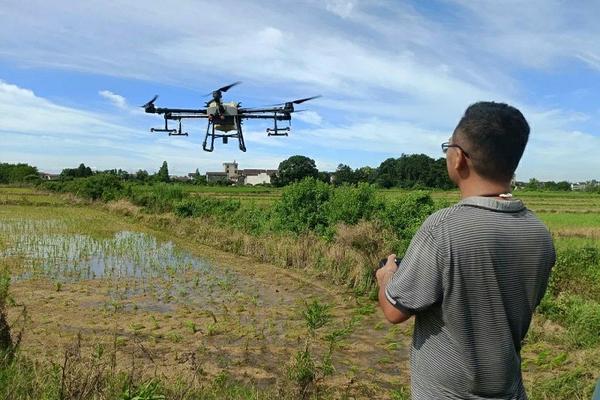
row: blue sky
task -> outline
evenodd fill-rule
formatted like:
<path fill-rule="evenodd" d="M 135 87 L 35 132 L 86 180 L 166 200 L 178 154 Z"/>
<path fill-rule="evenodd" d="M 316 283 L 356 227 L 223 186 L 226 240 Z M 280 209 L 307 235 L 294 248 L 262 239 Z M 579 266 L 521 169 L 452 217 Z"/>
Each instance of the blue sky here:
<path fill-rule="evenodd" d="M 354 1 L 350 0 L 264 1 L 171 1 L 167 7 L 160 1 L 0 1 L 0 162 L 27 162 L 52 173 L 83 162 L 97 169 L 117 168 L 156 171 L 165 159 L 174 175 L 195 171 L 220 170 L 223 162 L 237 160 L 242 168 L 274 168 L 290 155 L 301 154 L 314 158 L 320 170 L 334 170 L 340 162 L 354 167 L 377 166 L 387 158 L 406 153 L 424 153 L 436 158 L 441 156 L 439 144 L 448 138 L 467 105 L 480 100 L 505 101 L 522 109 L 532 128 L 529 144 L 517 173 L 517 179 L 572 180 L 600 179 L 600 24 L 600 3 L 594 1 L 571 3 L 551 0 L 511 1 Z M 194 107 L 204 105 L 206 92 L 240 79 L 244 83 L 228 92 L 225 99 L 239 101 L 245 106 L 263 105 L 318 94 L 324 97 L 301 106 L 308 111 L 296 115 L 289 138 L 266 137 L 267 121 L 247 121 L 244 128 L 248 153 L 239 152 L 235 143 L 217 144 L 214 153 L 204 152 L 201 147 L 206 123 L 188 122 L 189 137 L 170 137 L 149 133 L 149 128 L 161 125 L 160 117 L 143 113 L 139 106 L 158 93 L 157 106 Z"/>

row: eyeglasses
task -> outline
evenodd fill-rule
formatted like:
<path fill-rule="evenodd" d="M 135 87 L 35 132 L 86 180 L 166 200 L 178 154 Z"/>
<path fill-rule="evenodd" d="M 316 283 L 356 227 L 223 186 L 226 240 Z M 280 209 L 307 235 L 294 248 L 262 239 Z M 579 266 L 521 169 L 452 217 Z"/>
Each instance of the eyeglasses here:
<path fill-rule="evenodd" d="M 465 157 L 470 158 L 469 154 L 460 146 L 456 144 L 452 144 L 449 142 L 445 142 L 441 144 L 442 151 L 445 155 L 450 147 L 454 147 L 458 148 L 462 151 L 465 156 Z"/>

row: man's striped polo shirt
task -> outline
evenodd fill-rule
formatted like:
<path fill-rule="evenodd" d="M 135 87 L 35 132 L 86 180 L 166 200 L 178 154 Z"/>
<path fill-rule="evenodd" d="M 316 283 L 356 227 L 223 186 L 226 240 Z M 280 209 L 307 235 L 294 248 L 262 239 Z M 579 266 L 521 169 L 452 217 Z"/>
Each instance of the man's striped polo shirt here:
<path fill-rule="evenodd" d="M 385 289 L 386 297 L 396 307 L 404 312 L 416 315 L 411 353 L 411 383 L 413 399 L 527 399 L 521 377 L 520 346 L 528 330 L 533 312 L 544 294 L 551 269 L 555 261 L 555 253 L 551 236 L 544 224 L 518 200 L 502 200 L 486 197 L 468 197 L 455 205 L 432 214 L 423 224 L 411 242 L 399 268 Z"/>

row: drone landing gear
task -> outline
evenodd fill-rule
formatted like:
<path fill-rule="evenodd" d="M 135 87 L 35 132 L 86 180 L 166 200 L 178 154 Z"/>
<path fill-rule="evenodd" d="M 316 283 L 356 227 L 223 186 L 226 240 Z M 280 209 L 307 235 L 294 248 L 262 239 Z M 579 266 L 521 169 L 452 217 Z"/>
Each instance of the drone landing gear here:
<path fill-rule="evenodd" d="M 267 128 L 266 132 L 268 133 L 268 136 L 288 136 L 289 131 L 290 133 L 290 128 L 288 127 L 284 128 Z"/>
<path fill-rule="evenodd" d="M 203 144 L 203 149 L 208 152 L 212 152 L 214 149 L 214 142 L 216 138 L 222 138 L 223 144 L 227 144 L 229 138 L 238 139 L 239 143 L 239 149 L 244 152 L 246 152 L 246 148 L 244 140 L 243 135 L 241 124 L 241 120 L 239 116 L 235 116 L 234 119 L 235 123 L 236 133 L 228 134 L 230 133 L 215 133 L 215 125 L 213 121 L 209 119 L 206 133 L 205 138 Z M 209 137 L 210 139 L 210 145 L 208 145 Z"/>
<path fill-rule="evenodd" d="M 266 131 L 269 137 L 270 136 L 287 136 L 290 131 L 290 127 L 279 128 L 277 124 L 278 117 L 276 112 L 275 115 L 273 119 L 274 123 L 274 127 L 272 128 L 267 128 Z"/>
<path fill-rule="evenodd" d="M 168 119 L 170 118 L 165 117 L 165 124 L 164 128 L 152 128 L 151 127 L 150 132 L 167 132 L 169 136 L 188 136 L 188 132 L 182 132 L 182 128 L 181 119 L 178 120 L 179 124 L 178 125 L 178 129 L 169 129 L 168 124 Z"/>
<path fill-rule="evenodd" d="M 188 133 L 186 132 L 182 132 L 182 126 L 181 119 L 179 119 L 178 128 L 178 130 L 171 130 L 175 132 L 169 132 L 169 136 L 188 136 Z"/>

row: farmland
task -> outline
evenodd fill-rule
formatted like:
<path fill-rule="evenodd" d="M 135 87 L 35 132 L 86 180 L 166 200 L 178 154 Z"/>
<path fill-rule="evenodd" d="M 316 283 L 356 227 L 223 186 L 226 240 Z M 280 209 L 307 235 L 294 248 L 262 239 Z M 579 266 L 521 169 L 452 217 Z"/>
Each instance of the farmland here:
<path fill-rule="evenodd" d="M 391 250 L 402 250 L 419 220 L 401 226 L 386 216 L 392 212 L 425 213 L 458 200 L 458 192 L 430 192 L 430 196 L 399 190 L 337 191 L 327 194 L 334 205 L 326 216 L 297 231 L 285 231 L 299 221 L 287 217 L 286 201 L 295 204 L 293 189 L 181 186 L 177 188 L 135 188 L 106 202 L 91 202 L 66 191 L 62 194 L 27 188 L 0 188 L 0 258 L 4 274 L 10 274 L 8 317 L 14 336 L 22 332 L 17 359 L 0 377 L 4 397 L 23 398 L 31 390 L 41 398 L 86 398 L 94 391 L 98 398 L 127 398 L 122 393 L 163 393 L 169 398 L 354 398 L 408 398 L 408 355 L 412 325 L 392 326 L 384 322 L 373 300 L 372 281 L 366 268 Z M 600 245 L 600 196 L 582 193 L 524 192 L 517 194 L 547 224 L 553 234 L 559 255 L 552 283 L 528 334 L 522 353 L 525 385 L 532 399 L 587 399 L 600 372 Z M 375 198 L 397 206 L 362 215 L 350 208 L 340 215 L 341 203 L 360 198 L 368 207 Z M 390 241 L 378 230 L 379 226 L 404 232 Z M 326 189 L 309 187 L 316 199 Z"/>

